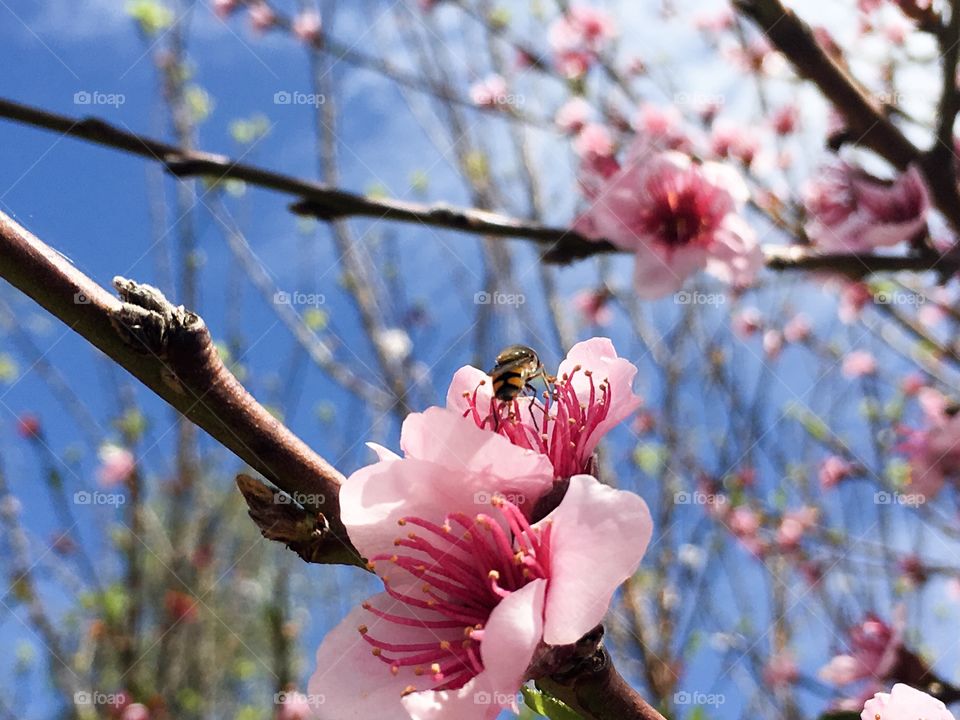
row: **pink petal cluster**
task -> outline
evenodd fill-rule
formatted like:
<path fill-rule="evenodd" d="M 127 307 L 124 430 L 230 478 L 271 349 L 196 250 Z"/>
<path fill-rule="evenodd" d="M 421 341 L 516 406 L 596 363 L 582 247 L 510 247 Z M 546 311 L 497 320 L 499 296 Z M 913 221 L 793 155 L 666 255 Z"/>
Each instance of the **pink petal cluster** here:
<path fill-rule="evenodd" d="M 470 89 L 470 96 L 473 103 L 482 107 L 495 107 L 505 102 L 507 94 L 507 87 L 506 80 L 501 76 L 497 74 L 493 74 L 473 84 Z"/>
<path fill-rule="evenodd" d="M 955 720 L 954 716 L 946 707 L 943 702 L 923 692 L 904 684 L 895 684 L 890 693 L 879 692 L 865 703 L 860 720 Z"/>
<path fill-rule="evenodd" d="M 862 623 L 849 630 L 850 653 L 836 655 L 819 672 L 820 678 L 829 683 L 837 685 L 846 685 L 860 680 L 869 679 L 876 681 L 887 679 L 894 668 L 902 647 L 905 622 L 904 608 L 900 605 L 895 612 L 893 625 L 887 624 L 874 614 L 868 614 Z"/>
<path fill-rule="evenodd" d="M 548 33 L 548 41 L 554 56 L 554 63 L 559 72 L 570 79 L 584 76 L 609 41 L 616 37 L 616 29 L 611 17 L 602 10 L 585 6 L 573 6 L 551 24 Z"/>
<path fill-rule="evenodd" d="M 842 372 L 845 377 L 852 379 L 866 376 L 874 374 L 877 369 L 877 364 L 874 355 L 868 351 L 864 350 L 855 350 L 846 355 L 842 363 Z"/>
<path fill-rule="evenodd" d="M 276 15 L 269 5 L 264 2 L 256 2 L 248 6 L 248 17 L 254 30 L 258 32 L 264 32 L 270 29 L 276 24 L 277 20 Z"/>
<path fill-rule="evenodd" d="M 919 170 L 913 165 L 891 183 L 885 183 L 844 162 L 826 165 L 808 186 L 805 193 L 805 202 L 809 217 L 806 227 L 807 235 L 822 249 L 835 252 L 868 252 L 878 247 L 892 246 L 902 241 L 913 239 L 926 228 L 926 214 L 930 206 L 929 192 Z"/>
<path fill-rule="evenodd" d="M 584 290 L 577 293 L 571 300 L 571 304 L 578 312 L 582 320 L 586 324 L 594 326 L 608 326 L 612 320 L 612 312 L 609 305 L 612 295 L 608 290 L 603 288 L 598 290 Z"/>
<path fill-rule="evenodd" d="M 239 0 L 213 0 L 213 9 L 216 15 L 221 18 L 228 18 L 239 6 Z"/>
<path fill-rule="evenodd" d="M 655 299 L 679 290 L 688 276 L 702 268 L 734 286 L 749 285 L 764 262 L 755 234 L 739 214 L 749 195 L 746 185 L 732 169 L 710 162 L 699 164 L 679 152 L 649 152 L 649 142 L 639 137 L 630 151 L 625 166 L 605 177 L 590 176 L 590 168 L 581 168 L 581 183 L 592 205 L 576 222 L 575 226 L 590 237 L 609 241 L 621 249 L 633 252 L 636 258 L 634 278 L 636 292 L 645 299 Z"/>
<path fill-rule="evenodd" d="M 960 416 L 955 405 L 939 392 L 931 388 L 925 387 L 918 391 L 917 396 L 925 417 L 925 426 L 920 430 L 905 429 L 906 438 L 899 449 L 907 455 L 910 465 L 909 492 L 922 494 L 928 500 L 936 496 L 947 481 L 956 481 L 960 475 Z"/>
<path fill-rule="evenodd" d="M 618 356 L 612 342 L 606 338 L 594 338 L 576 344 L 559 366 L 552 396 L 548 395 L 542 402 L 531 397 L 521 397 L 508 404 L 494 399 L 489 375 L 468 365 L 457 371 L 448 390 L 447 407 L 471 419 L 477 427 L 497 433 L 517 446 L 535 452 L 548 459 L 556 479 L 591 472 L 594 466 L 593 455 L 603 435 L 636 411 L 642 403 L 641 398 L 633 392 L 632 384 L 637 368 L 627 360 Z"/>
<path fill-rule="evenodd" d="M 384 582 L 384 592 L 369 598 L 326 636 L 317 652 L 317 669 L 309 681 L 309 693 L 323 696 L 317 718 L 408 716 L 417 720 L 492 720 L 504 709 L 516 711 L 516 693 L 523 682 L 532 676 L 547 647 L 572 644 L 601 622 L 614 591 L 636 569 L 652 535 L 652 522 L 646 504 L 638 496 L 603 485 L 588 475 L 574 475 L 559 506 L 544 519 L 531 523 L 528 509 L 554 482 L 547 458 L 517 446 L 447 409 L 433 408 L 405 419 L 401 440 L 404 458 L 377 447 L 381 460 L 354 473 L 341 487 L 341 516 L 353 543 Z"/>
<path fill-rule="evenodd" d="M 855 467 L 850 463 L 841 457 L 836 455 L 832 455 L 827 458 L 821 463 L 819 471 L 819 482 L 822 489 L 827 490 L 835 487 L 842 481 L 853 475 L 855 471 Z"/>
<path fill-rule="evenodd" d="M 766 683 L 774 688 L 779 688 L 786 687 L 796 682 L 799 677 L 799 671 L 793 656 L 789 651 L 782 651 L 771 656 L 768 660 L 763 671 L 763 677 Z"/>
<path fill-rule="evenodd" d="M 816 525 L 819 514 L 816 508 L 809 506 L 805 506 L 798 509 L 787 511 L 783 516 L 777 532 L 777 542 L 782 550 L 789 551 L 798 548 L 805 534 Z"/>
<path fill-rule="evenodd" d="M 100 485 L 104 487 L 113 487 L 127 481 L 135 470 L 135 458 L 129 450 L 118 445 L 107 443 L 100 447 L 98 454 L 100 464 L 97 470 L 97 478 Z"/>
<path fill-rule="evenodd" d="M 554 119 L 556 125 L 563 133 L 575 134 L 579 133 L 590 119 L 593 113 L 591 106 L 582 96 L 575 96 L 567 101 L 558 110 Z"/>
<path fill-rule="evenodd" d="M 321 37 L 322 23 L 321 16 L 316 11 L 303 11 L 295 17 L 292 23 L 292 32 L 297 38 L 306 44 L 311 45 L 319 43 Z"/>

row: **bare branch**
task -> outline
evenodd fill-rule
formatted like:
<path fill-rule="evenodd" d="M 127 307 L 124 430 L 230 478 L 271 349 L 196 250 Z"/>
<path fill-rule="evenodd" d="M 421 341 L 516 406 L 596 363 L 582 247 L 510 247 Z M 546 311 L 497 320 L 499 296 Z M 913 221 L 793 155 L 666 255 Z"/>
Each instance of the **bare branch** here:
<path fill-rule="evenodd" d="M 339 519 L 338 492 L 343 476 L 290 431 L 252 397 L 222 363 L 203 320 L 189 310 L 171 305 L 157 289 L 121 278 L 114 281 L 122 299 L 118 299 L 81 272 L 65 258 L 0 211 L 0 275 L 92 343 L 202 429 L 285 492 L 306 497 L 323 497 L 322 511 L 330 527 L 323 556 L 326 562 L 356 564 L 361 561 L 350 545 Z"/>

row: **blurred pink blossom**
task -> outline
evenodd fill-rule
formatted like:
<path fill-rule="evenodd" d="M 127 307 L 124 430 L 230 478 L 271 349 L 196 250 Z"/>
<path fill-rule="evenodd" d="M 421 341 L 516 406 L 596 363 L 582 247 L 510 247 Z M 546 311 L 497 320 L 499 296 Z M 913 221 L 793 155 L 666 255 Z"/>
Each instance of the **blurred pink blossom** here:
<path fill-rule="evenodd" d="M 871 352 L 864 350 L 856 350 L 847 354 L 844 359 L 842 365 L 842 372 L 844 376 L 850 379 L 862 377 L 874 374 L 877 368 L 876 360 Z"/>
<path fill-rule="evenodd" d="M 741 339 L 746 339 L 758 332 L 763 326 L 763 317 L 759 309 L 752 307 L 746 307 L 734 314 L 731 320 L 731 326 L 735 334 Z"/>
<path fill-rule="evenodd" d="M 774 688 L 780 688 L 788 686 L 796 682 L 799 677 L 799 671 L 791 652 L 785 650 L 771 656 L 764 667 L 763 673 L 763 677 L 766 683 Z"/>
<path fill-rule="evenodd" d="M 248 14 L 253 29 L 258 32 L 265 32 L 275 25 L 277 18 L 270 6 L 263 2 L 256 2 L 247 6 Z"/>
<path fill-rule="evenodd" d="M 906 438 L 898 448 L 907 455 L 910 466 L 909 491 L 921 495 L 928 500 L 937 495 L 948 480 L 956 481 L 960 467 L 960 415 L 956 411 L 956 406 L 941 393 L 931 388 L 924 387 L 918 391 L 917 397 L 925 416 L 924 428 L 902 430 Z"/>
<path fill-rule="evenodd" d="M 573 147 L 579 157 L 587 161 L 593 158 L 611 158 L 614 152 L 614 143 L 611 133 L 604 125 L 597 123 L 587 123 L 582 128 L 574 140 Z"/>
<path fill-rule="evenodd" d="M 873 294 L 865 283 L 857 281 L 849 281 L 843 280 L 840 292 L 840 300 L 838 308 L 838 318 L 845 324 L 851 324 L 858 320 L 865 306 L 872 303 L 874 298 Z"/>
<path fill-rule="evenodd" d="M 801 343 L 809 339 L 812 330 L 810 318 L 805 313 L 797 313 L 784 325 L 783 334 L 786 341 L 792 343 Z"/>
<path fill-rule="evenodd" d="M 140 703 L 132 703 L 125 708 L 122 713 L 121 720 L 150 720 L 150 713 L 148 707 Z"/>
<path fill-rule="evenodd" d="M 575 134 L 580 132 L 589 120 L 592 114 L 592 109 L 589 103 L 581 96 L 575 96 L 570 99 L 559 108 L 555 116 L 555 122 L 557 126 L 562 132 L 570 134 Z"/>
<path fill-rule="evenodd" d="M 292 25 L 292 31 L 296 37 L 306 44 L 315 44 L 320 42 L 322 26 L 321 16 L 316 11 L 303 11 L 294 18 Z"/>
<path fill-rule="evenodd" d="M 892 246 L 902 241 L 913 239 L 926 228 L 926 213 L 930 206 L 929 194 L 918 168 L 912 166 L 891 183 L 885 183 L 844 162 L 838 162 L 826 166 L 807 186 L 804 198 L 809 217 L 806 227 L 807 235 L 823 250 L 834 252 L 868 252 L 878 247 Z"/>
<path fill-rule="evenodd" d="M 470 96 L 473 103 L 482 107 L 494 107 L 504 102 L 507 94 L 507 85 L 505 79 L 501 76 L 497 74 L 492 74 L 473 84 L 470 89 Z"/>
<path fill-rule="evenodd" d="M 674 152 L 647 153 L 646 141 L 639 139 L 641 149 L 630 148 L 627 164 L 600 186 L 597 201 L 576 221 L 576 227 L 589 231 L 591 237 L 608 240 L 618 247 L 635 253 L 634 287 L 639 296 L 646 299 L 655 299 L 679 290 L 688 276 L 701 268 L 736 287 L 750 284 L 763 263 L 763 255 L 752 230 L 739 214 L 750 193 L 743 181 L 731 168 L 714 163 L 695 164 L 688 156 Z"/>
<path fill-rule="evenodd" d="M 784 337 L 782 333 L 775 329 L 769 329 L 763 334 L 762 345 L 765 355 L 772 360 L 778 358 L 782 351 L 784 343 Z"/>
<path fill-rule="evenodd" d="M 841 457 L 836 455 L 831 455 L 821 463 L 819 471 L 819 482 L 822 489 L 826 490 L 836 487 L 839 483 L 848 478 L 854 473 L 855 467 L 850 463 Z"/>
<path fill-rule="evenodd" d="M 101 446 L 98 453 L 100 464 L 97 470 L 97 476 L 99 484 L 104 487 L 112 487 L 127 481 L 135 469 L 135 458 L 129 450 L 114 444 L 108 443 Z"/>
<path fill-rule="evenodd" d="M 291 690 L 280 693 L 279 704 L 273 720 L 310 720 L 315 717 L 314 708 L 311 707 L 310 698 L 305 694 Z"/>
<path fill-rule="evenodd" d="M 597 326 L 608 326 L 612 319 L 612 314 L 609 304 L 611 297 L 610 292 L 605 289 L 594 290 L 586 289 L 576 293 L 570 302 L 578 312 L 585 324 Z"/>
<path fill-rule="evenodd" d="M 234 12 L 239 6 L 239 0 L 213 0 L 213 8 L 216 15 L 221 18 L 226 18 Z"/>
<path fill-rule="evenodd" d="M 826 682 L 837 685 L 845 685 L 864 679 L 879 681 L 887 679 L 894 668 L 902 648 L 904 627 L 906 622 L 905 608 L 899 605 L 894 612 L 893 624 L 887 624 L 874 614 L 868 614 L 862 622 L 849 630 L 850 653 L 835 655 L 827 665 L 820 669 L 819 676 Z"/>

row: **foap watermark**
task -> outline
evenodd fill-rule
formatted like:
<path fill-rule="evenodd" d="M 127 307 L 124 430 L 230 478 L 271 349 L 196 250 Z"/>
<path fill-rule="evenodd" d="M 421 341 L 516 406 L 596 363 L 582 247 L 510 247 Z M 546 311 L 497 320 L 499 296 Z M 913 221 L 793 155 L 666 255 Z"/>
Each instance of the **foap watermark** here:
<path fill-rule="evenodd" d="M 108 506 L 120 506 L 126 504 L 126 496 L 121 493 L 106 493 L 98 491 L 91 492 L 87 491 L 78 491 L 74 493 L 73 500 L 75 505 Z"/>
<path fill-rule="evenodd" d="M 325 295 L 321 293 L 306 293 L 297 291 L 289 292 L 280 290 L 274 293 L 274 303 L 280 305 L 303 306 L 319 307 L 326 303 Z"/>
<path fill-rule="evenodd" d="M 473 694 L 473 700 L 476 705 L 492 705 L 503 706 L 513 704 L 516 700 L 516 695 L 508 693 L 496 692 L 478 691 Z"/>
<path fill-rule="evenodd" d="M 886 305 L 896 305 L 919 306 L 925 304 L 928 300 L 923 294 L 919 293 L 900 291 L 883 290 L 875 293 L 874 298 L 875 303 Z"/>
<path fill-rule="evenodd" d="M 101 706 L 99 705 L 114 707 L 121 706 L 129 702 L 130 698 L 126 693 L 122 692 L 107 693 L 94 690 L 85 690 L 74 692 L 74 704 L 78 706 Z"/>
<path fill-rule="evenodd" d="M 678 505 L 721 505 L 727 502 L 727 497 L 722 494 L 707 493 L 700 491 L 695 491 L 691 492 L 685 491 L 679 491 L 674 493 L 674 503 Z"/>
<path fill-rule="evenodd" d="M 681 92 L 673 94 L 674 105 L 684 105 L 696 108 L 711 107 L 718 107 L 724 105 L 726 101 L 725 95 L 720 93 L 698 92 Z"/>
<path fill-rule="evenodd" d="M 300 91 L 294 91 L 280 90 L 275 93 L 273 97 L 273 104 L 278 105 L 301 106 L 311 106 L 316 107 L 324 104 L 326 101 L 325 95 L 318 93 L 307 93 Z"/>
<path fill-rule="evenodd" d="M 99 91 L 92 91 L 82 90 L 74 93 L 73 98 L 74 105 L 101 106 L 108 106 L 118 108 L 126 102 L 125 94 L 119 93 L 110 93 Z"/>
<path fill-rule="evenodd" d="M 925 504 L 926 498 L 924 494 L 916 493 L 909 493 L 911 494 L 897 492 L 877 491 L 874 495 L 874 503 L 877 505 L 900 505 L 912 507 L 916 507 Z"/>
<path fill-rule="evenodd" d="M 92 299 L 82 291 L 79 291 L 74 294 L 73 299 L 74 304 L 79 305 L 83 305 L 90 304 Z"/>
<path fill-rule="evenodd" d="M 306 507 L 321 505 L 325 503 L 325 495 L 320 493 L 301 493 L 299 492 L 289 493 L 277 491 L 274 495 L 274 504 L 296 504 Z"/>
<path fill-rule="evenodd" d="M 725 703 L 725 695 L 718 693 L 705 693 L 697 691 L 692 692 L 684 691 L 679 691 L 674 694 L 674 704 L 681 705 L 709 706 L 718 707 Z"/>
<path fill-rule="evenodd" d="M 325 695 L 316 693 L 301 693 L 296 691 L 289 690 L 278 692 L 274 694 L 274 703 L 279 706 L 288 705 L 301 705 L 305 703 L 312 708 L 325 703 Z"/>
<path fill-rule="evenodd" d="M 497 291 L 492 293 L 484 291 L 481 291 L 474 294 L 474 303 L 478 305 L 508 305 L 519 306 L 525 304 L 526 299 L 524 294 L 516 293 L 506 293 Z"/>
<path fill-rule="evenodd" d="M 721 293 L 709 293 L 680 291 L 674 295 L 674 300 L 676 304 L 683 305 L 723 305 L 726 301 L 726 296 Z"/>
<path fill-rule="evenodd" d="M 514 505 L 523 505 L 526 500 L 525 495 L 518 493 L 503 493 L 495 492 L 493 493 L 482 491 L 473 494 L 474 504 L 488 506 L 495 500 L 502 500 L 510 503 Z"/>

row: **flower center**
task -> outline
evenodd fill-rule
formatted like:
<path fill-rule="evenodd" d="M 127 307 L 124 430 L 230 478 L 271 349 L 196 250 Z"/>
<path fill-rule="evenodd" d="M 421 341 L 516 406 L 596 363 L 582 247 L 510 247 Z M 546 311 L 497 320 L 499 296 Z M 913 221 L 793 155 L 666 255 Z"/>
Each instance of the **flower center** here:
<path fill-rule="evenodd" d="M 553 466 L 555 478 L 563 478 L 589 471 L 592 457 L 591 437 L 608 414 L 611 406 L 611 387 L 607 379 L 597 384 L 592 372 L 577 365 L 569 375 L 565 374 L 552 384 L 552 393 L 546 393 L 542 402 L 533 397 L 524 397 L 504 402 L 491 398 L 489 407 L 481 409 L 477 387 L 472 394 L 464 393 L 469 407 L 464 416 L 471 416 L 478 427 L 491 429 L 506 437 L 515 445 L 536 451 L 549 457 Z M 589 381 L 589 395 L 586 402 L 582 401 L 572 383 L 578 372 L 582 373 Z"/>
<path fill-rule="evenodd" d="M 411 672 L 414 678 L 427 678 L 427 686 L 419 688 L 412 684 L 404 688 L 403 694 L 429 689 L 438 690 L 457 690 L 484 669 L 480 653 L 485 626 L 492 612 L 502 599 L 535 579 L 547 577 L 549 564 L 550 524 L 533 529 L 518 506 L 497 494 L 491 499 L 494 515 L 481 513 L 472 518 L 462 513 L 452 514 L 440 525 L 419 517 L 405 517 L 398 524 L 418 528 L 395 540 L 396 553 L 371 557 L 369 565 L 374 571 L 380 562 L 401 568 L 422 583 L 405 583 L 402 589 L 392 587 L 387 578 L 382 576 L 386 593 L 413 612 L 396 615 L 366 602 L 362 607 L 383 622 L 415 629 L 432 638 L 426 642 L 390 642 L 376 638 L 375 628 L 363 625 L 358 628 L 365 641 L 373 647 L 372 653 L 390 667 L 391 673 Z"/>

